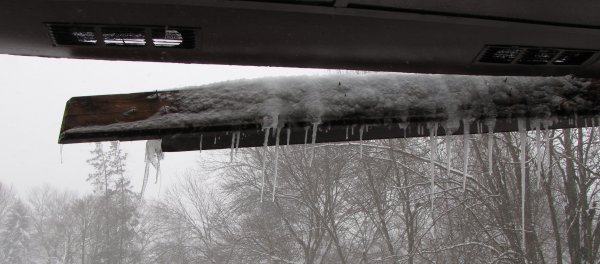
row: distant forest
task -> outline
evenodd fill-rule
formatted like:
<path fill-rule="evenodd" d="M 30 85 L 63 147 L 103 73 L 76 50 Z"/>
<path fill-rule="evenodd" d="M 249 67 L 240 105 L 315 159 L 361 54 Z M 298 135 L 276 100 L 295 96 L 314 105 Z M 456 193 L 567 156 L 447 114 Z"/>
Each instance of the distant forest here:
<path fill-rule="evenodd" d="M 132 186 L 126 173 L 127 155 L 116 142 L 95 144 L 87 161 L 91 170 L 81 173 L 94 188 L 93 193 L 81 195 L 60 191 L 47 186 L 27 191 L 21 198 L 10 186 L 0 184 L 0 264 L 116 264 L 143 263 L 176 264 L 199 263 L 581 263 L 598 263 L 600 243 L 600 187 L 600 127 L 561 130 L 370 141 L 332 144 L 302 145 L 241 149 L 234 151 L 232 161 L 214 161 L 210 163 L 212 171 L 181 175 L 178 183 L 168 187 L 159 200 L 144 199 Z"/>

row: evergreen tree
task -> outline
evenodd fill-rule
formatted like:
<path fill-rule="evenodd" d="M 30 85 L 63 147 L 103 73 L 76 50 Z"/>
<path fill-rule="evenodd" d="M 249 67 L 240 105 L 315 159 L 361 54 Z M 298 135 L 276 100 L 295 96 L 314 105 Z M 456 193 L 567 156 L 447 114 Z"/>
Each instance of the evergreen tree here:
<path fill-rule="evenodd" d="M 4 229 L 1 234 L 2 255 L 3 259 L 2 263 L 21 264 L 30 263 L 29 259 L 30 225 L 31 227 L 28 210 L 25 204 L 18 199 L 11 207 L 7 216 Z"/>
<path fill-rule="evenodd" d="M 97 252 L 91 252 L 90 258 L 93 263 L 129 263 L 134 253 L 133 241 L 135 236 L 135 228 L 138 222 L 137 209 L 137 198 L 132 190 L 131 181 L 125 176 L 126 168 L 125 163 L 127 155 L 120 147 L 119 142 L 111 142 L 107 151 L 102 143 L 96 143 L 94 150 L 91 151 L 92 157 L 87 161 L 93 168 L 93 172 L 89 174 L 88 180 L 94 187 L 95 192 L 99 199 L 97 211 L 101 213 L 94 220 L 99 234 L 94 235 L 96 242 L 99 246 Z"/>

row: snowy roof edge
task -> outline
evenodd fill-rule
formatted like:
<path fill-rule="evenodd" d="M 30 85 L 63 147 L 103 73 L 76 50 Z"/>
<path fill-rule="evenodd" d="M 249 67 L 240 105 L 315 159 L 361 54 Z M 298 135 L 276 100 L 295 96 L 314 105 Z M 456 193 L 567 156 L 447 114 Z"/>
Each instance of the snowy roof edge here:
<path fill-rule="evenodd" d="M 433 134 L 462 134 L 466 123 L 470 133 L 486 133 L 491 120 L 495 132 L 518 131 L 517 119 L 527 117 L 527 130 L 539 128 L 563 128 L 593 126 L 600 123 L 600 84 L 599 80 L 579 79 L 568 77 L 510 77 L 386 74 L 379 73 L 362 75 L 337 75 L 310 77 L 286 77 L 231 81 L 188 89 L 133 94 L 75 97 L 67 103 L 59 143 L 75 143 L 92 141 L 162 139 L 164 151 L 187 151 L 201 148 L 200 137 L 205 139 L 204 149 L 230 148 L 237 134 L 240 148 L 264 145 L 266 128 L 281 128 L 280 137 L 282 144 L 303 144 L 316 127 L 317 142 L 339 142 L 363 139 L 376 139 L 427 136 Z M 273 146 L 276 142 L 273 131 L 266 143 Z M 438 130 L 430 130 L 433 124 Z"/>

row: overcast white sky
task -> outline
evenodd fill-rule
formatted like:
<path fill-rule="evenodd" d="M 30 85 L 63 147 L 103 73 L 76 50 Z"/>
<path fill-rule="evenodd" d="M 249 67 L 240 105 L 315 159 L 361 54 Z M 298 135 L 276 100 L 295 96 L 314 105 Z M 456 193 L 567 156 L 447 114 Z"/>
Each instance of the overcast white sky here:
<path fill-rule="evenodd" d="M 0 160 L 0 182 L 11 185 L 22 194 L 34 187 L 40 186 L 46 183 L 57 188 L 71 190 L 81 193 L 91 191 L 89 184 L 85 180 L 91 168 L 85 162 L 90 156 L 89 151 L 93 148 L 93 144 L 66 144 L 63 149 L 63 163 L 61 164 L 60 146 L 57 141 L 65 104 L 70 97 L 88 95 L 141 92 L 204 84 L 227 80 L 268 76 L 319 74 L 325 70 L 287 68 L 210 65 L 201 65 L 84 60 L 56 59 L 0 55 L 0 113 L 2 125 L 0 132 L 1 143 Z M 181 153 L 167 153 L 162 164 L 162 188 L 168 185 L 173 178 L 187 170 L 197 166 L 196 161 L 201 158 L 197 152 L 183 152 Z M 128 153 L 128 174 L 132 180 L 135 189 L 139 191 L 144 169 L 144 142 L 125 142 L 121 144 Z M 159 186 L 150 183 L 146 195 L 154 198 L 160 193 Z M 203 151 L 202 156 L 211 155 L 211 151 Z"/>

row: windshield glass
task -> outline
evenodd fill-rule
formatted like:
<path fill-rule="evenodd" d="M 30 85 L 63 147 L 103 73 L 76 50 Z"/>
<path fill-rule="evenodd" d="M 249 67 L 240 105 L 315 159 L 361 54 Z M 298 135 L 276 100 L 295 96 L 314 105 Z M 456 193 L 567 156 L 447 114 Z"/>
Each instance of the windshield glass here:
<path fill-rule="evenodd" d="M 0 107 L 5 125 L 1 132 L 4 151 L 0 152 L 4 172 L 0 178 L 0 263 L 525 263 L 597 263 L 600 243 L 600 223 L 598 219 L 599 133 L 597 116 L 573 117 L 565 121 L 572 129 L 551 129 L 541 120 L 514 119 L 512 132 L 504 132 L 492 123 L 458 121 L 472 133 L 439 134 L 425 125 L 413 129 L 409 138 L 405 138 L 409 124 L 346 124 L 339 126 L 342 140 L 331 140 L 337 128 L 316 122 L 307 122 L 289 144 L 288 130 L 269 119 L 258 144 L 245 148 L 246 134 L 234 131 L 197 135 L 191 151 L 163 152 L 164 141 L 122 141 L 58 145 L 57 141 L 67 100 L 74 96 L 155 92 L 227 81 L 213 86 L 209 93 L 183 94 L 203 103 L 202 98 L 240 98 L 228 101 L 226 108 L 262 95 L 229 88 L 254 81 L 235 82 L 231 80 L 281 76 L 300 76 L 291 79 L 318 87 L 318 80 L 333 81 L 337 87 L 332 96 L 306 96 L 306 105 L 326 108 L 335 113 L 345 112 L 326 99 L 362 95 L 366 98 L 377 98 L 376 89 L 362 90 L 343 85 L 358 80 L 374 81 L 372 73 L 334 70 L 119 62 L 32 58 L 1 55 L 1 86 L 7 96 Z M 558 87 L 567 90 L 592 85 L 586 80 L 564 78 L 544 79 L 544 90 L 533 90 L 533 97 Z M 276 78 L 259 81 L 263 94 L 272 93 L 284 99 L 289 91 L 304 91 L 304 86 L 280 87 Z M 352 103 L 351 111 L 387 113 L 398 109 L 377 104 L 388 97 Z M 497 78 L 485 83 L 513 94 L 522 92 L 514 79 Z M 579 97 L 568 101 L 552 96 L 549 101 L 564 108 L 587 102 Z M 277 117 L 291 109 L 317 110 L 278 101 Z M 412 92 L 423 97 L 437 90 L 419 90 L 424 80 L 412 80 Z M 395 131 L 386 138 L 376 136 L 383 131 Z M 209 148 L 219 142 L 225 146 L 216 151 Z M 244 104 L 245 114 L 257 109 Z M 465 83 L 445 81 L 448 86 Z M 333 91 L 320 87 L 323 94 Z M 405 80 L 417 77 L 408 74 Z"/>

